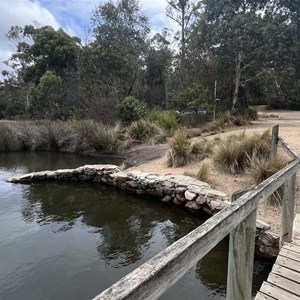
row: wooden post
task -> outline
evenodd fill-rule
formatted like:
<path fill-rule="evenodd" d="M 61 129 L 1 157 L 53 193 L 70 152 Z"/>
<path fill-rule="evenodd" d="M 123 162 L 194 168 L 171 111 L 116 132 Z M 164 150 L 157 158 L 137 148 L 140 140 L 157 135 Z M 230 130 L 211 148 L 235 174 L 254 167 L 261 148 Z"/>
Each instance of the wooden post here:
<path fill-rule="evenodd" d="M 284 185 L 283 207 L 282 212 L 281 230 L 280 235 L 280 247 L 282 247 L 285 241 L 286 242 L 291 242 L 292 240 L 293 225 L 294 217 L 295 195 L 296 173 L 290 177 L 286 182 Z"/>
<path fill-rule="evenodd" d="M 228 267 L 226 300 L 251 300 L 252 290 L 253 266 L 254 260 L 255 240 L 256 230 L 256 209 L 246 217 L 230 234 Z M 231 197 L 233 202 L 249 190 L 242 190 L 244 191 L 237 192 Z"/>
<path fill-rule="evenodd" d="M 275 125 L 274 127 L 273 125 L 272 132 L 272 139 L 271 143 L 270 160 L 271 160 L 275 157 L 277 153 L 278 139 L 279 129 L 279 125 Z"/>

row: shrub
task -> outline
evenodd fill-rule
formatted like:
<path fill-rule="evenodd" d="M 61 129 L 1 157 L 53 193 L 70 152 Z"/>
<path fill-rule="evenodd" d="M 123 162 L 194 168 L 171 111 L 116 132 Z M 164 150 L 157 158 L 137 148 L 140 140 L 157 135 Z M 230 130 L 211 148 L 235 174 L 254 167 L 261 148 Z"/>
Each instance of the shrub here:
<path fill-rule="evenodd" d="M 175 132 L 173 137 L 170 142 L 170 150 L 168 153 L 167 162 L 168 166 L 173 167 L 178 167 L 186 165 L 189 161 L 190 157 L 190 144 L 187 137 L 186 131 L 184 129 L 180 129 Z"/>
<path fill-rule="evenodd" d="M 22 149 L 22 145 L 17 132 L 13 127 L 11 124 L 4 122 L 0 122 L 0 152 L 19 151 Z"/>
<path fill-rule="evenodd" d="M 133 122 L 142 119 L 146 114 L 146 108 L 145 104 L 141 102 L 137 99 L 131 96 L 127 96 L 118 106 L 118 115 L 121 121 L 126 125 L 128 125 Z"/>
<path fill-rule="evenodd" d="M 276 173 L 280 170 L 287 165 L 287 160 L 281 155 L 277 155 L 271 160 L 265 157 L 255 157 L 255 156 L 251 158 L 251 166 L 249 170 L 249 173 L 254 183 L 257 184 L 261 183 L 269 177 Z M 283 191 L 283 187 L 280 187 L 276 192 L 272 194 L 268 200 L 269 204 L 273 205 L 277 205 L 282 204 Z"/>
<path fill-rule="evenodd" d="M 147 120 L 156 124 L 166 130 L 170 132 L 170 131 L 175 129 L 178 126 L 180 118 L 177 112 L 176 111 L 168 110 L 164 110 L 154 109 L 149 112 L 147 116 Z"/>
<path fill-rule="evenodd" d="M 129 126 L 128 130 L 128 134 L 131 139 L 135 141 L 143 142 L 154 143 L 164 142 L 166 137 L 164 131 L 155 124 L 149 121 L 144 120 L 140 120 L 136 122 L 134 122 Z"/>

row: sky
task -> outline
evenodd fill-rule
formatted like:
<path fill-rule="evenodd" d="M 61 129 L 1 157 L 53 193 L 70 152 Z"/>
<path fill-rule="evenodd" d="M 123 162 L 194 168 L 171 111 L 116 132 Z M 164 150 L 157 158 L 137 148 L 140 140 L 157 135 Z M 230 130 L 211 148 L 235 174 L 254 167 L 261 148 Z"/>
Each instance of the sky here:
<path fill-rule="evenodd" d="M 93 10 L 97 5 L 107 1 L 103 0 L 0 0 L 0 72 L 8 67 L 2 63 L 15 51 L 15 47 L 5 36 L 11 26 L 16 25 L 22 26 L 31 24 L 40 26 L 49 25 L 56 29 L 62 27 L 66 32 L 72 36 L 77 36 L 84 41 L 86 29 L 89 27 L 91 14 Z M 142 13 L 148 17 L 152 30 L 152 34 L 161 31 L 163 27 L 176 28 L 175 22 L 165 16 L 165 10 L 167 4 L 165 0 L 140 0 Z"/>

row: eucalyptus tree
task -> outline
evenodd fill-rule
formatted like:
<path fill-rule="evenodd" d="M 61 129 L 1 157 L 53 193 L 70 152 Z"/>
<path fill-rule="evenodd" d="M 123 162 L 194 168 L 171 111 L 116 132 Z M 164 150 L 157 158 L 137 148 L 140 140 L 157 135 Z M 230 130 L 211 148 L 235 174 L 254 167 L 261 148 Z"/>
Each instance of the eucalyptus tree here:
<path fill-rule="evenodd" d="M 109 118 L 115 104 L 127 96 L 132 94 L 144 64 L 144 58 L 147 46 L 146 41 L 147 36 L 150 30 L 148 20 L 142 13 L 138 1 L 134 0 L 120 0 L 116 1 L 109 1 L 98 5 L 92 15 L 92 25 L 90 31 L 92 35 L 92 41 L 82 49 L 79 59 L 79 69 L 80 87 L 84 101 L 88 98 L 87 108 L 100 118 Z"/>
<path fill-rule="evenodd" d="M 198 46 L 204 52 L 214 54 L 228 71 L 226 78 L 234 78 L 228 82 L 228 87 L 232 87 L 232 110 L 235 110 L 239 95 L 241 85 L 254 79 L 260 74 L 265 73 L 264 66 L 260 60 L 266 48 L 265 37 L 263 32 L 265 24 L 263 16 L 263 11 L 267 1 L 259 0 L 203 0 L 204 7 L 204 11 L 196 23 L 193 32 L 195 39 L 198 40 Z"/>
<path fill-rule="evenodd" d="M 49 26 L 45 26 L 37 28 L 31 25 L 27 25 L 23 27 L 17 26 L 12 26 L 6 37 L 15 44 L 16 50 L 7 61 L 7 65 L 13 69 L 15 81 L 20 86 L 27 87 L 26 105 L 31 115 L 39 118 L 43 118 L 48 116 L 34 108 L 41 107 L 47 108 L 46 93 L 39 93 L 41 80 L 48 71 L 58 78 L 61 86 L 64 86 L 65 97 L 59 97 L 61 102 L 56 105 L 66 105 L 67 101 L 71 105 L 75 104 L 73 99 L 69 101 L 74 96 L 73 92 L 77 84 L 70 86 L 70 82 L 74 82 L 70 78 L 76 78 L 77 64 L 77 57 L 80 46 L 80 40 L 76 37 L 71 37 L 61 29 L 55 30 Z M 43 80 L 43 90 L 47 89 L 46 83 L 52 82 L 48 80 Z M 51 110 L 53 105 L 47 107 Z M 71 110 L 74 108 L 70 106 L 69 109 Z"/>

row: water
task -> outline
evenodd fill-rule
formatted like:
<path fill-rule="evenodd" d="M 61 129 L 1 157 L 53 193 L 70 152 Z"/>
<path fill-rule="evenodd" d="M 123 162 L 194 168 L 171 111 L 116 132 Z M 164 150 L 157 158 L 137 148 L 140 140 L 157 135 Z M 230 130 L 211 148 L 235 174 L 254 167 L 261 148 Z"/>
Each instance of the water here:
<path fill-rule="evenodd" d="M 180 209 L 154 201 L 137 198 L 109 187 L 96 184 L 78 183 L 43 183 L 28 185 L 17 185 L 4 182 L 4 178 L 18 174 L 47 169 L 74 168 L 84 164 L 109 163 L 98 157 L 85 157 L 72 154 L 44 153 L 10 153 L 0 155 L 0 300 L 34 299 L 53 300 L 68 299 L 77 300 L 90 299 L 133 270 L 175 241 L 201 224 L 203 220 Z M 161 297 L 161 299 L 224 299 L 226 282 L 228 241 L 222 242 Z M 255 268 L 254 291 L 258 289 L 270 270 L 270 262 L 256 261 Z"/>

